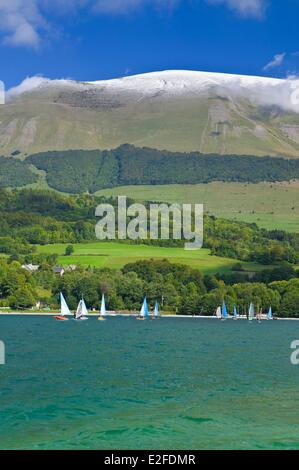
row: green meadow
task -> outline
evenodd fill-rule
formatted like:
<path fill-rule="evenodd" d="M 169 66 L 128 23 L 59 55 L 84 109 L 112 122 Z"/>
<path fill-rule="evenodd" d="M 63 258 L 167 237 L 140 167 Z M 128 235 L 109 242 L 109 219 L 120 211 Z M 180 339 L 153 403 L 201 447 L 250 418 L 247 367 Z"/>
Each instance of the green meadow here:
<path fill-rule="evenodd" d="M 207 184 L 185 185 L 127 186 L 103 190 L 96 193 L 98 195 L 113 196 L 124 195 L 140 201 L 159 201 L 183 203 L 203 203 L 205 207 L 205 212 L 223 218 L 254 223 L 267 229 L 278 229 L 295 232 L 299 232 L 299 182 L 293 182 L 249 184 L 245 183 L 233 183 L 215 182 Z"/>
<path fill-rule="evenodd" d="M 72 264 L 102 268 L 120 269 L 126 264 L 135 262 L 141 259 L 166 259 L 174 263 L 184 264 L 208 274 L 213 273 L 230 271 L 238 261 L 234 259 L 224 258 L 210 255 L 210 250 L 206 249 L 202 249 L 194 251 L 189 251 L 182 248 L 174 248 L 156 247 L 144 245 L 137 245 L 113 242 L 95 242 L 91 243 L 82 243 L 74 245 L 74 253 L 70 256 L 64 256 L 66 245 L 62 244 L 47 245 L 38 247 L 38 252 L 43 253 L 50 254 L 54 253 L 58 254 L 58 263 L 63 266 L 67 266 Z M 262 269 L 263 266 L 252 263 L 242 263 L 245 270 L 254 272 Z"/>

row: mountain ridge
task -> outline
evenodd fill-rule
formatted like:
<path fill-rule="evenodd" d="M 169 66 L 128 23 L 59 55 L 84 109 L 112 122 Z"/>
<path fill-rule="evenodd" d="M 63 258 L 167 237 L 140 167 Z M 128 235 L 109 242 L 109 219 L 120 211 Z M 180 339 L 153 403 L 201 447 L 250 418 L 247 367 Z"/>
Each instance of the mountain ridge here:
<path fill-rule="evenodd" d="M 67 80 L 51 80 L 40 77 L 28 78 L 19 86 L 7 91 L 7 104 L 0 107 L 0 152 L 7 156 L 17 149 L 23 155 L 50 150 L 89 149 L 104 149 L 115 148 L 127 142 L 133 145 L 184 152 L 196 151 L 223 155 L 227 154 L 290 157 L 295 158 L 299 156 L 299 109 L 296 99 L 296 92 L 299 81 L 294 79 L 282 79 L 189 71 L 165 71 L 94 82 L 82 82 Z"/>
<path fill-rule="evenodd" d="M 289 83 L 293 83 L 295 80 L 287 79 L 281 79 L 269 77 L 207 72 L 183 70 L 166 70 L 159 72 L 153 72 L 110 79 L 106 80 L 86 81 L 82 81 L 67 79 L 52 79 L 41 77 L 28 77 L 19 85 L 10 89 L 6 94 L 9 99 L 20 94 L 29 92 L 44 86 L 67 86 L 88 88 L 97 86 L 101 87 L 105 86 L 113 88 L 124 88 L 131 89 L 136 92 L 141 90 L 148 92 L 152 90 L 162 89 L 168 86 L 174 90 L 186 91 L 187 86 L 197 88 L 201 86 L 218 85 L 233 82 L 238 82 L 245 86 L 253 86 L 258 85 L 269 86 L 280 86 Z"/>

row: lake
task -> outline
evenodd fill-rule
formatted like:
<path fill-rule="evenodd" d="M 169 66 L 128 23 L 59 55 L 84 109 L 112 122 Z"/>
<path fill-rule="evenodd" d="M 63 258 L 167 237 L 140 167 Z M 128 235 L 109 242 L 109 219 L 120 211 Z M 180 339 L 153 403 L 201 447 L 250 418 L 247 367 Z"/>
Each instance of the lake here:
<path fill-rule="evenodd" d="M 257 449 L 299 449 L 299 367 L 290 364 L 291 342 L 299 337 L 299 322 L 291 321 L 256 322 L 238 321 L 223 322 L 207 319 L 169 318 L 139 322 L 132 318 L 112 318 L 100 323 L 94 317 L 85 322 L 57 322 L 51 317 L 27 316 L 0 316 L 0 339 L 6 344 L 6 365 L 0 365 L 0 449 Z"/>

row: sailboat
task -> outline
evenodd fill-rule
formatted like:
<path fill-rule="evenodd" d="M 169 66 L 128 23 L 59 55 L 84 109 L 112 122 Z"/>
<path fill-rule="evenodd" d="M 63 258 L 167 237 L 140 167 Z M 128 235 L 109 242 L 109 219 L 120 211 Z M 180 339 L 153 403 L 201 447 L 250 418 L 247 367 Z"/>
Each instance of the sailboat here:
<path fill-rule="evenodd" d="M 234 305 L 233 318 L 233 320 L 237 320 L 238 317 L 236 305 Z"/>
<path fill-rule="evenodd" d="M 259 323 L 261 323 L 263 310 L 262 311 L 262 307 L 257 315 L 258 324 Z"/>
<path fill-rule="evenodd" d="M 255 316 L 255 312 L 254 305 L 253 303 L 250 303 L 249 312 L 249 321 L 252 321 L 253 320 Z"/>
<path fill-rule="evenodd" d="M 153 314 L 153 319 L 158 319 L 160 316 L 158 304 L 158 302 L 156 301 Z"/>
<path fill-rule="evenodd" d="M 272 307 L 270 306 L 267 316 L 267 320 L 273 320 Z"/>
<path fill-rule="evenodd" d="M 107 314 L 106 313 L 105 297 L 103 293 L 102 298 L 101 304 L 100 317 L 99 315 L 98 320 L 104 321 L 107 318 L 105 318 Z"/>
<path fill-rule="evenodd" d="M 147 301 L 146 297 L 145 297 L 141 308 L 139 317 L 137 317 L 137 320 L 144 320 L 148 317 L 149 313 L 148 308 Z"/>
<path fill-rule="evenodd" d="M 223 300 L 222 309 L 222 314 L 221 318 L 222 320 L 226 320 L 228 318 L 228 314 L 226 304 Z"/>
<path fill-rule="evenodd" d="M 88 312 L 84 299 L 82 298 L 79 303 L 74 318 L 76 320 L 88 320 Z"/>
<path fill-rule="evenodd" d="M 66 321 L 68 320 L 67 316 L 70 315 L 71 315 L 71 313 L 68 306 L 62 293 L 60 293 L 60 294 L 61 314 L 54 317 L 56 320 L 61 321 Z"/>
<path fill-rule="evenodd" d="M 216 317 L 221 320 L 222 315 L 221 312 L 221 306 L 218 306 L 216 310 Z"/>

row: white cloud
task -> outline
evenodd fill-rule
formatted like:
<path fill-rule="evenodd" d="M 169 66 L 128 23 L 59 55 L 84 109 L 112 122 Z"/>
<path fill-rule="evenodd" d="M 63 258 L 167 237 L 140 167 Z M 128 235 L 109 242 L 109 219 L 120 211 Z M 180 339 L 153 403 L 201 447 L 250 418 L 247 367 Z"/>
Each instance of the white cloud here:
<path fill-rule="evenodd" d="M 263 70 L 266 71 L 278 67 L 283 64 L 286 54 L 287 53 L 283 53 L 281 54 L 276 54 L 273 59 L 269 63 L 264 66 Z"/>
<path fill-rule="evenodd" d="M 140 7 L 148 5 L 151 6 L 169 9 L 173 8 L 185 0 L 94 0 L 93 9 L 102 13 L 113 14 L 120 14 L 133 11 Z M 261 17 L 265 10 L 266 0 L 205 0 L 209 3 L 214 4 L 223 4 L 243 16 Z M 199 2 L 204 0 L 189 0 L 190 2 L 195 1 Z"/>
<path fill-rule="evenodd" d="M 17 86 L 10 89 L 6 94 L 7 98 L 11 98 L 19 95 L 33 90 L 43 84 L 51 81 L 48 79 L 44 78 L 40 76 L 34 76 L 32 77 L 27 77 L 22 83 Z"/>
<path fill-rule="evenodd" d="M 244 17 L 262 18 L 264 14 L 266 6 L 265 0 L 206 0 L 211 4 L 222 4 L 226 6 L 240 15 Z"/>
<path fill-rule="evenodd" d="M 148 7 L 166 10 L 171 10 L 184 1 L 198 1 L 196 2 L 206 1 L 211 4 L 217 5 L 222 4 L 235 11 L 242 16 L 262 17 L 265 7 L 265 0 L 0 0 L 0 37 L 2 36 L 3 42 L 12 46 L 25 46 L 37 48 L 40 44 L 45 33 L 50 27 L 46 19 L 50 15 L 67 15 L 78 12 L 83 15 L 89 12 L 96 14 L 111 14 L 115 15 L 131 13 L 143 7 Z"/>
<path fill-rule="evenodd" d="M 15 46 L 24 45 L 37 47 L 39 43 L 40 39 L 38 34 L 35 30 L 34 27 L 27 22 L 22 21 L 17 27 L 15 31 L 5 37 L 4 43 Z"/>
<path fill-rule="evenodd" d="M 4 42 L 14 46 L 23 46 L 38 47 L 40 40 L 39 30 L 46 28 L 46 22 L 39 10 L 36 0 L 0 0 L 0 32 L 2 33 Z"/>
<path fill-rule="evenodd" d="M 141 7 L 146 6 L 169 9 L 178 4 L 181 0 L 0 0 L 0 33 L 3 37 L 3 42 L 12 46 L 27 46 L 37 48 L 41 41 L 44 31 L 49 28 L 46 18 L 49 13 L 59 15 L 74 13 L 82 10 L 83 12 L 90 11 L 95 14 L 122 14 L 131 12 Z"/>

